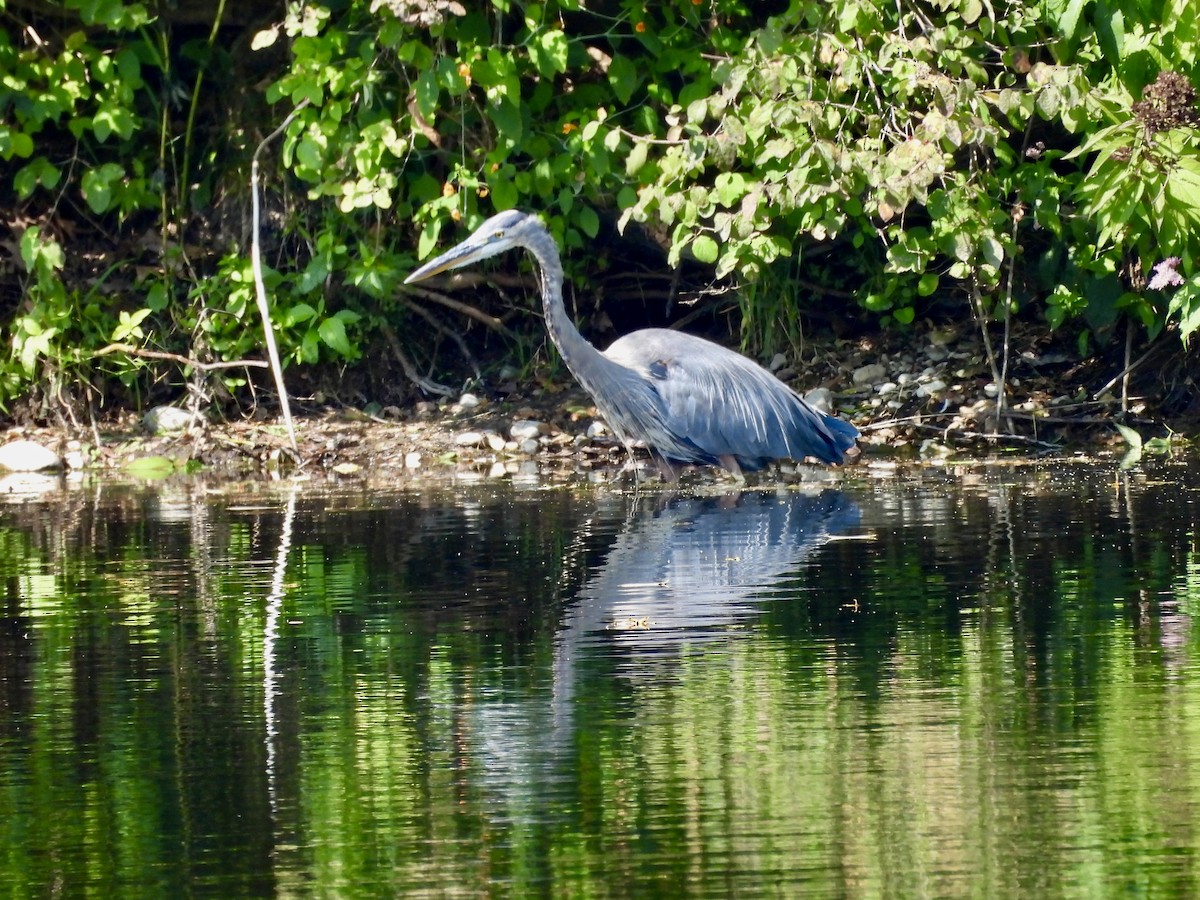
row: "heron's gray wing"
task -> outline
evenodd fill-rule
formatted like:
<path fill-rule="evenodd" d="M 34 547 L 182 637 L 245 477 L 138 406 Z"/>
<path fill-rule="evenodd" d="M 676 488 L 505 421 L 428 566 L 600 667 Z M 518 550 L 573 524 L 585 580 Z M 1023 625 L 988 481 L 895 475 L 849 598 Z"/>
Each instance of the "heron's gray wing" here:
<path fill-rule="evenodd" d="M 665 425 L 675 434 L 715 458 L 729 454 L 751 469 L 773 459 L 813 456 L 828 462 L 840 462 L 856 433 L 853 427 L 815 411 L 784 383 L 746 357 L 704 339 L 684 333 L 650 329 L 626 337 L 609 349 L 608 355 L 640 368 L 651 380 L 663 403 Z"/>

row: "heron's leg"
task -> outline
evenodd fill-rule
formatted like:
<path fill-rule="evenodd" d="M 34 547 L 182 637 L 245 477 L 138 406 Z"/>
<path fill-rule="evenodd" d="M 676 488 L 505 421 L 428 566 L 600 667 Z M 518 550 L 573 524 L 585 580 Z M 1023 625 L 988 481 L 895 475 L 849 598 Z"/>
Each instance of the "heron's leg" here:
<path fill-rule="evenodd" d="M 651 456 L 663 480 L 667 482 L 672 483 L 678 480 L 680 471 L 673 463 L 658 453 L 652 452 Z"/>
<path fill-rule="evenodd" d="M 621 443 L 626 453 L 625 461 L 621 470 L 622 475 L 626 472 L 631 472 L 634 477 L 635 487 L 640 486 L 640 474 L 633 446 L 628 442 L 622 439 Z"/>
<path fill-rule="evenodd" d="M 729 472 L 740 482 L 745 482 L 745 477 L 735 457 L 730 454 L 723 454 L 718 457 L 718 461 L 723 468 Z"/>

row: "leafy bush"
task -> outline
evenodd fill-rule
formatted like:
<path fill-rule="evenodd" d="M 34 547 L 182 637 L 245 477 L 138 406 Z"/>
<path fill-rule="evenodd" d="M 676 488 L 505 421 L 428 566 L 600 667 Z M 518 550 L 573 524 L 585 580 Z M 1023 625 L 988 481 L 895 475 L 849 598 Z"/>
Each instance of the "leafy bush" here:
<path fill-rule="evenodd" d="M 403 275 L 447 240 L 450 223 L 474 224 L 497 209 L 520 206 L 544 211 L 575 276 L 583 273 L 609 213 L 660 240 L 672 264 L 693 261 L 738 287 L 745 341 L 763 350 L 794 335 L 799 311 L 850 295 L 864 311 L 897 328 L 969 295 L 975 311 L 999 316 L 1023 309 L 1044 316 L 1049 328 L 1084 322 L 1101 340 L 1124 315 L 1155 333 L 1175 316 L 1185 337 L 1200 326 L 1199 157 L 1194 89 L 1198 25 L 1185 0 L 1070 0 L 994 3 L 971 0 L 744 3 L 737 0 L 583 3 L 576 0 L 469 5 L 449 0 L 289 2 L 284 19 L 247 35 L 241 56 L 221 53 L 217 22 L 207 38 L 180 34 L 138 2 L 68 0 L 80 27 L 0 33 L 0 157 L 14 166 L 4 186 L 25 220 L 19 300 L 5 310 L 11 357 L 0 369 L 0 400 L 13 398 L 47 375 L 145 389 L 163 373 L 136 356 L 94 355 L 108 343 L 149 344 L 197 358 L 236 359 L 256 352 L 258 337 L 245 235 L 218 224 L 243 204 L 249 151 L 295 109 L 268 185 L 270 284 L 285 355 L 292 363 L 355 362 L 391 332 L 425 367 L 434 366 L 430 327 L 456 338 L 460 322 L 402 287 Z M 114 238 L 119 255 L 93 263 L 72 245 L 80 227 Z M 253 66 L 263 71 L 250 92 L 229 90 Z"/>

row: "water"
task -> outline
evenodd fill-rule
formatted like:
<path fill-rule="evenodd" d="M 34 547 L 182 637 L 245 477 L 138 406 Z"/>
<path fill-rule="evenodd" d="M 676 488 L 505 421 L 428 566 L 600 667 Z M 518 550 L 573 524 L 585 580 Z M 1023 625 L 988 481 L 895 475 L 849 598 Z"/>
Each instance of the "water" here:
<path fill-rule="evenodd" d="M 0 514 L 0 893 L 9 896 L 500 896 L 1063 897 L 1200 895 L 1200 594 L 1196 477 L 1184 465 L 1134 475 L 1093 467 L 935 469 L 882 478 L 863 470 L 839 489 L 633 495 L 610 487 L 545 490 L 215 485 L 196 480 L 161 487 L 99 486 L 7 498 Z"/>

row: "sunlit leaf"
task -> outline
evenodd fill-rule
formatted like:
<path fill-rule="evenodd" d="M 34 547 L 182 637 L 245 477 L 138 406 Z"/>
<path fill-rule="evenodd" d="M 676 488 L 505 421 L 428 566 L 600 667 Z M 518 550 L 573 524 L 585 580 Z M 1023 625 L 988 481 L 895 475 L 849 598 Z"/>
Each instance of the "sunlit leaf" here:
<path fill-rule="evenodd" d="M 354 356 L 354 350 L 347 335 L 344 321 L 337 317 L 331 317 L 322 321 L 318 327 L 318 334 L 323 342 L 341 356 L 349 358 Z"/>
<path fill-rule="evenodd" d="M 708 264 L 712 264 L 717 260 L 719 252 L 719 245 L 714 239 L 706 235 L 698 235 L 691 244 L 692 255 L 700 262 Z"/>
<path fill-rule="evenodd" d="M 160 479 L 168 477 L 176 471 L 177 466 L 171 459 L 161 456 L 150 456 L 134 459 L 125 465 L 126 472 L 134 477 L 146 479 Z"/>
<path fill-rule="evenodd" d="M 1114 423 L 1116 428 L 1129 447 L 1133 450 L 1141 451 L 1143 445 L 1143 441 L 1141 435 L 1137 431 L 1130 427 L 1120 423 Z"/>
<path fill-rule="evenodd" d="M 639 141 L 634 144 L 626 158 L 625 170 L 627 175 L 634 176 L 643 166 L 647 160 L 649 147 L 648 143 L 644 141 Z"/>
<path fill-rule="evenodd" d="M 251 49 L 257 51 L 272 46 L 278 40 L 280 31 L 278 23 L 268 28 L 259 31 L 254 34 L 250 45 Z"/>

